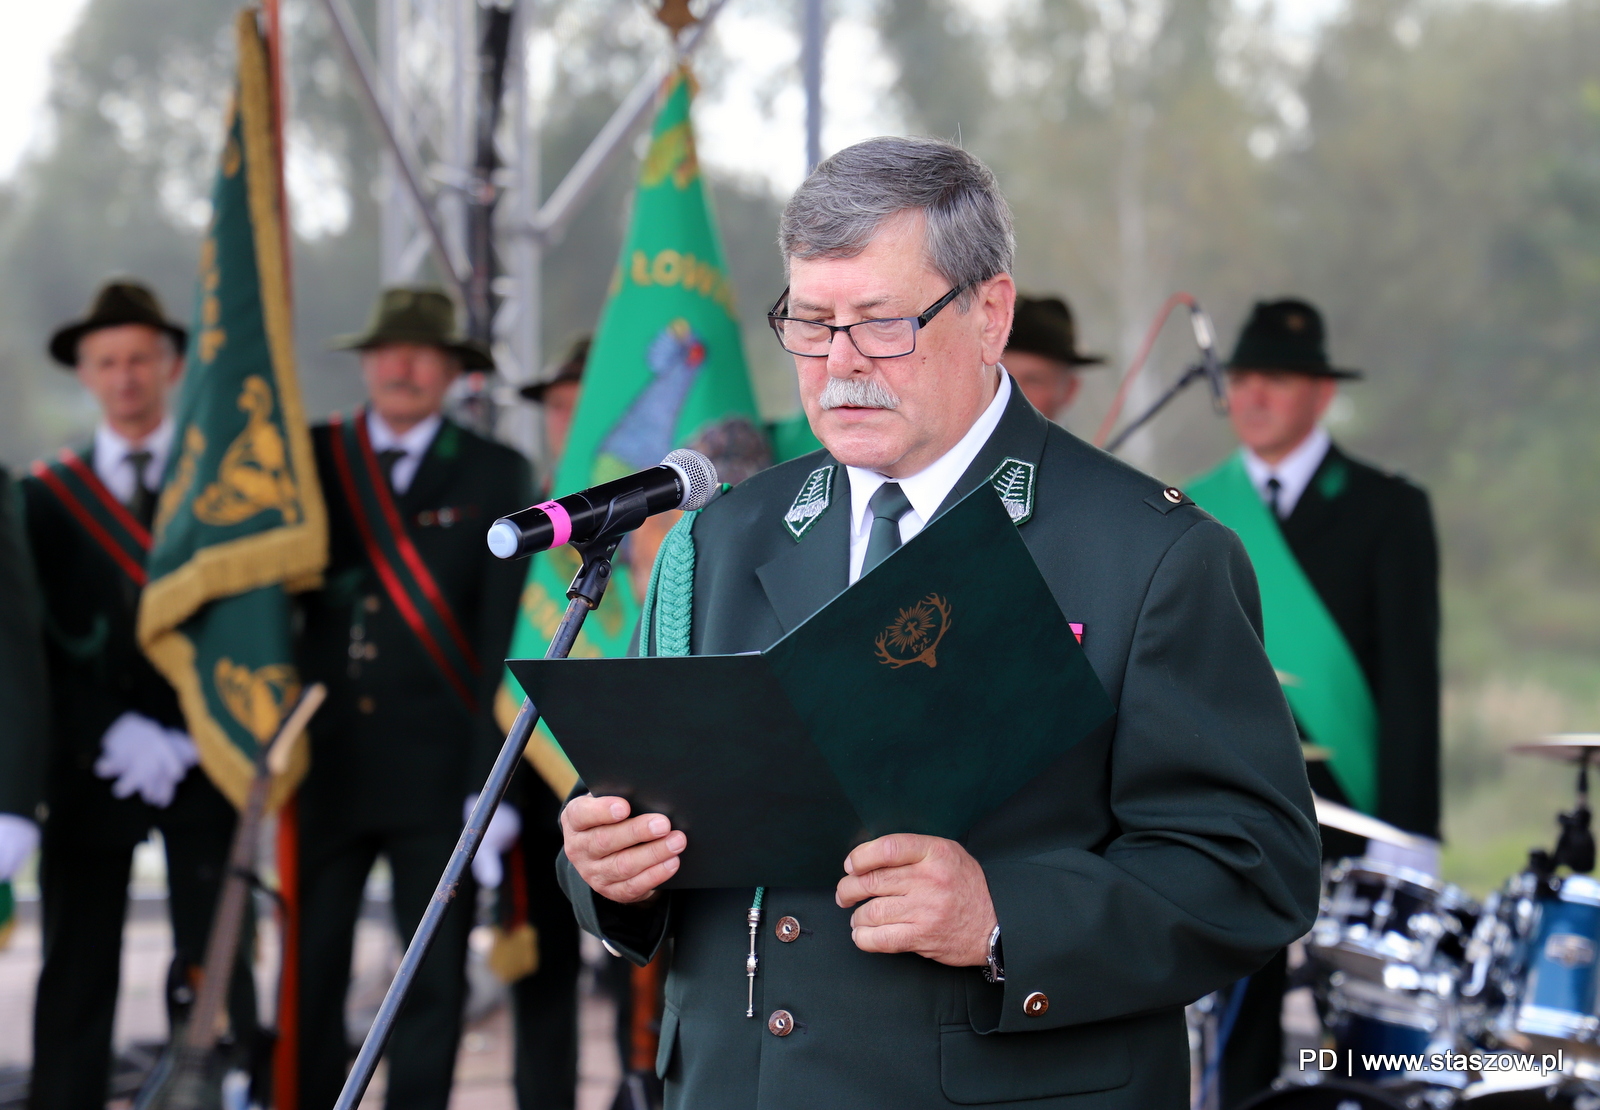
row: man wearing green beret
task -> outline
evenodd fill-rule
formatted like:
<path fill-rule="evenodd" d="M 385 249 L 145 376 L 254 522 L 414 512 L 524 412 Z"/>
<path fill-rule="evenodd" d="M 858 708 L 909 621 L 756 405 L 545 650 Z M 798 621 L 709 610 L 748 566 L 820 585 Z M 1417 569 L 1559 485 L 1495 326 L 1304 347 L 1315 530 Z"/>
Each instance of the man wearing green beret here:
<path fill-rule="evenodd" d="M 1055 420 L 1073 404 L 1081 388 L 1079 373 L 1083 368 L 1104 364 L 1103 356 L 1082 353 L 1077 349 L 1075 321 L 1071 309 L 1063 298 L 1052 296 L 1035 297 L 1019 294 L 1016 299 L 1014 323 L 1002 357 L 1004 366 L 1030 403 L 1049 419 Z"/>
<path fill-rule="evenodd" d="M 583 926 L 637 963 L 665 950 L 670 966 L 657 1066 L 670 1108 L 765 1110 L 1002 1105 L 1052 1110 L 1177 1110 L 1190 1102 L 1185 1004 L 1253 970 L 1312 923 L 1318 892 L 1316 831 L 1295 729 L 1261 644 L 1255 581 L 1238 540 L 1183 496 L 1049 424 L 1001 367 L 1015 302 L 1011 214 L 990 170 L 965 150 L 938 140 L 875 138 L 821 162 L 787 204 L 779 230 L 790 283 L 768 317 L 778 342 L 794 359 L 804 410 L 824 449 L 749 477 L 682 524 L 657 574 L 680 585 L 658 596 L 642 654 L 726 654 L 764 650 L 875 568 L 961 497 L 995 494 L 1031 553 L 1117 714 L 957 840 L 902 833 L 867 841 L 839 861 L 835 886 L 663 890 L 697 840 L 660 813 L 635 813 L 626 799 L 576 793 L 564 808 L 561 879 Z"/>
<path fill-rule="evenodd" d="M 174 691 L 138 648 L 134 630 L 155 513 L 173 433 L 168 403 L 183 371 L 185 328 L 167 319 L 158 298 L 141 283 L 123 280 L 102 287 L 85 317 L 58 328 L 47 347 L 57 364 L 72 370 L 101 413 L 91 443 L 35 464 L 20 484 L 27 544 L 42 596 L 51 719 L 42 816 L 40 870 L 44 953 L 35 1006 L 30 1106 L 40 1108 L 104 1107 L 107 1094 L 129 878 L 134 848 L 155 828 L 162 832 L 175 953 L 168 979 L 168 1017 L 180 1018 L 193 998 L 235 823 L 235 810 L 201 770 Z M 240 957 L 229 994 L 233 1037 L 244 1051 L 255 1034 L 255 999 L 247 958 Z"/>
<path fill-rule="evenodd" d="M 406 942 L 418 925 L 501 742 L 491 711 L 515 614 L 523 567 L 493 558 L 483 538 L 489 522 L 532 502 L 528 463 L 512 449 L 479 436 L 442 415 L 447 392 L 463 370 L 490 369 L 493 361 L 484 346 L 456 332 L 454 304 L 438 289 L 385 289 L 368 330 L 335 343 L 358 353 L 367 404 L 312 430 L 320 477 L 330 512 L 330 554 L 324 589 L 308 597 L 299 656 L 305 679 L 327 683 L 330 696 L 311 727 L 311 769 L 299 793 L 300 924 L 298 1110 L 327 1110 L 339 1094 L 350 1058 L 343 1021 L 354 931 L 368 874 L 380 855 L 389 865 L 395 925 Z M 441 928 L 388 1044 L 387 1107 L 445 1110 L 449 1096 L 465 998 L 464 962 L 476 891 L 467 883 Z M 517 833 L 517 813 L 502 805 L 472 869 L 480 884 L 499 885 L 502 852 Z"/>
<path fill-rule="evenodd" d="M 1229 418 L 1242 447 L 1218 468 L 1187 486 L 1196 501 L 1240 534 L 1261 583 L 1266 643 L 1303 737 L 1330 756 L 1308 764 L 1313 791 L 1436 842 L 1440 832 L 1438 552 L 1429 501 L 1421 487 L 1352 457 L 1335 444 L 1321 423 L 1342 382 L 1360 379 L 1361 372 L 1336 366 L 1329 360 L 1323 315 L 1304 299 L 1287 298 L 1256 303 L 1227 366 Z M 1279 1012 L 1285 972 L 1279 957 L 1252 980 L 1224 1062 L 1224 1106 L 1233 1106 L 1269 1084 L 1281 1067 Z M 1327 859 L 1364 853 L 1437 875 L 1437 848 L 1411 852 L 1329 831 L 1324 838 Z"/>

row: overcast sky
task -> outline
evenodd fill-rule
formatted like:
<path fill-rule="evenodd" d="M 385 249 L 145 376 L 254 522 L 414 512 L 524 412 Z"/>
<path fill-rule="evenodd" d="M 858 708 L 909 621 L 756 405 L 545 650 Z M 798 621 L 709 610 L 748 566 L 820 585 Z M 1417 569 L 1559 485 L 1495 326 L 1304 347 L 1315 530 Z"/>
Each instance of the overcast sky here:
<path fill-rule="evenodd" d="M 735 2 L 718 22 L 717 34 L 727 54 L 739 59 L 718 98 L 702 101 L 696 114 L 703 159 L 712 164 L 765 177 L 782 193 L 795 187 L 803 174 L 803 95 L 798 85 L 784 88 L 771 102 L 770 116 L 762 106 L 762 89 L 771 87 L 776 72 L 794 64 L 799 45 L 791 25 L 776 23 L 764 14 L 742 14 Z M 0 181 L 11 176 L 28 149 L 48 141 L 48 119 L 44 110 L 51 58 L 81 15 L 87 0 L 1 0 L 7 32 L 0 36 Z M 876 34 L 867 21 L 855 13 L 864 6 L 855 0 L 834 0 L 835 16 L 826 62 L 824 153 L 899 126 L 888 95 L 894 76 L 893 64 L 881 55 Z M 1280 0 L 1275 6 L 1279 25 L 1291 33 L 1309 33 L 1336 9 L 1341 0 Z M 964 5 L 982 7 L 980 0 L 957 0 Z"/>

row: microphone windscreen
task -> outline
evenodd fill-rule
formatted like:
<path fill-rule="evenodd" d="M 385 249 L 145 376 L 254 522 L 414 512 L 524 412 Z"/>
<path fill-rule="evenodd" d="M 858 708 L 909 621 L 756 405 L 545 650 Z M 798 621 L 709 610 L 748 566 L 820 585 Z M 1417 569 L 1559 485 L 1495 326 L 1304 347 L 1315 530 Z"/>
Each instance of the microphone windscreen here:
<path fill-rule="evenodd" d="M 698 510 L 711 502 L 719 488 L 718 476 L 714 464 L 704 455 L 688 448 L 681 448 L 670 452 L 660 463 L 676 471 L 682 480 L 684 489 L 683 499 L 678 507 L 683 510 Z"/>

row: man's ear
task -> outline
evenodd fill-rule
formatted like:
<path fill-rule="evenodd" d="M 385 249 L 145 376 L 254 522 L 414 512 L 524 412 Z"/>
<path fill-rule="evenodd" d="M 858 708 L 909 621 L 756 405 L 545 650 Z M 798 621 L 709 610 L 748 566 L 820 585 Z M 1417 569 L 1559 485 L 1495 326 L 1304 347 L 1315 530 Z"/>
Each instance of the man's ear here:
<path fill-rule="evenodd" d="M 1317 380 L 1315 415 L 1319 422 L 1336 396 L 1338 388 L 1338 383 L 1336 379 L 1324 377 Z"/>
<path fill-rule="evenodd" d="M 984 365 L 994 365 L 1000 362 L 1011 331 L 1016 297 L 1015 283 L 1009 273 L 1001 273 L 981 284 L 976 290 L 978 311 L 982 314 L 982 328 L 980 336 L 983 351 L 982 358 Z"/>

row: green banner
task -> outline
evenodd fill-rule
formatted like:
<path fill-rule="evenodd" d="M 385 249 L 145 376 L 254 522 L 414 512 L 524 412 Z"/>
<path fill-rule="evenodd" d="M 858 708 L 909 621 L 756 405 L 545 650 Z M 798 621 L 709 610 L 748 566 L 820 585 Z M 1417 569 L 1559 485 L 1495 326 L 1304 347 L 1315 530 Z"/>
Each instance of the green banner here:
<path fill-rule="evenodd" d="M 667 79 L 633 202 L 632 220 L 590 352 L 565 454 L 558 469 L 553 496 L 571 492 L 657 464 L 672 449 L 687 445 L 711 457 L 723 482 L 736 483 L 770 464 L 770 446 L 758 415 L 735 313 L 733 292 L 697 160 L 690 111 L 695 81 L 686 67 Z M 625 655 L 637 620 L 646 574 L 674 514 L 663 514 L 632 535 L 619 554 L 619 571 L 600 608 L 591 615 L 571 654 L 577 658 Z M 567 603 L 565 592 L 580 563 L 570 546 L 533 556 L 510 654 L 514 658 L 543 656 Z M 542 725 L 527 756 L 558 794 L 566 795 L 577 775 Z M 497 714 L 508 726 L 523 694 L 508 672 L 498 700 Z"/>
<path fill-rule="evenodd" d="M 266 49 L 252 10 L 237 17 L 238 80 L 225 122 L 225 143 L 212 194 L 212 220 L 202 244 L 194 322 L 176 412 L 175 442 L 159 507 L 139 618 L 139 638 L 148 656 L 176 688 L 206 773 L 237 805 L 244 803 L 257 746 L 271 738 L 300 689 L 291 654 L 289 592 L 316 585 L 326 561 L 326 517 L 294 367 L 277 136 L 269 87 Z M 305 770 L 306 745 L 299 744 L 288 772 L 273 787 L 274 804 L 287 796 Z"/>
<path fill-rule="evenodd" d="M 1251 482 L 1240 454 L 1236 453 L 1219 467 L 1184 486 L 1187 493 L 1203 508 L 1238 534 L 1254 566 L 1261 593 L 1266 650 L 1301 729 L 1311 741 L 1330 750 L 1329 768 L 1353 807 L 1374 814 L 1377 800 L 1376 769 L 1377 715 L 1372 693 L 1352 649 L 1296 559 L 1276 521 Z"/>

